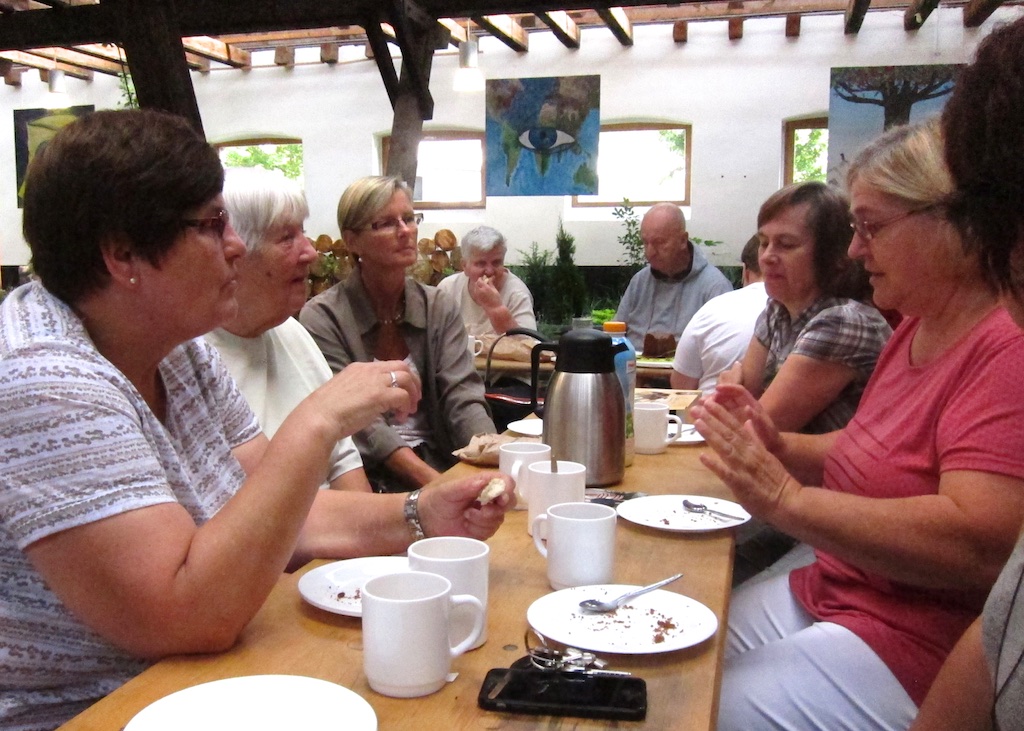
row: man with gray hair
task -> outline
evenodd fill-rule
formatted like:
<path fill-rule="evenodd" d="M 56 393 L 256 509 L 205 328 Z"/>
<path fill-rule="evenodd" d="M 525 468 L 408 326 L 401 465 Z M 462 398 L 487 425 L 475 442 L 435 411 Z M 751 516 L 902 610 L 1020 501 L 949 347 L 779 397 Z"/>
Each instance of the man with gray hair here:
<path fill-rule="evenodd" d="M 702 251 L 689 240 L 684 213 L 674 203 L 662 202 L 651 207 L 641 221 L 640 232 L 648 265 L 633 276 L 620 303 L 614 319 L 626 323 L 628 337 L 638 351 L 642 351 L 647 333 L 670 333 L 677 339 L 698 309 L 709 300 L 732 290 L 730 282 L 719 270 L 708 262 Z"/>
<path fill-rule="evenodd" d="M 507 247 L 504 236 L 496 229 L 483 225 L 473 229 L 462 238 L 461 247 L 464 267 L 462 272 L 447 277 L 438 284 L 438 289 L 458 303 L 468 332 L 475 337 L 491 334 L 501 335 L 511 328 L 520 327 L 536 329 L 537 325 L 533 307 L 533 297 L 524 282 L 505 268 L 504 263 Z"/>

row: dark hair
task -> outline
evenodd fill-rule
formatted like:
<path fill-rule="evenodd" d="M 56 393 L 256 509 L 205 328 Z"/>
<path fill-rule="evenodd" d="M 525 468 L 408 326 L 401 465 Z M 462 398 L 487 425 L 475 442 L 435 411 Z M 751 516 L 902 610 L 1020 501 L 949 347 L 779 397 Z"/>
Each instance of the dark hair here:
<path fill-rule="evenodd" d="M 749 270 L 757 274 L 760 274 L 759 254 L 760 240 L 759 236 L 755 233 L 744 246 L 741 253 L 741 263 Z"/>
<path fill-rule="evenodd" d="M 215 197 L 222 190 L 223 170 L 216 151 L 181 117 L 154 110 L 97 111 L 63 128 L 35 157 L 27 172 L 22 230 L 31 250 L 33 271 L 51 293 L 69 303 L 106 286 L 110 277 L 102 257 L 103 246 L 121 237 L 137 255 L 158 266 L 181 232 L 185 215 Z"/>
<path fill-rule="evenodd" d="M 813 262 L 815 281 L 824 296 L 844 297 L 856 299 L 865 299 L 869 293 L 868 277 L 859 263 L 849 258 L 847 251 L 852 238 L 852 230 L 850 225 L 849 202 L 845 195 L 835 187 L 815 181 L 786 185 L 767 199 L 760 208 L 757 220 L 758 228 L 781 214 L 784 210 L 804 204 L 808 204 L 806 224 L 814 240 Z"/>
<path fill-rule="evenodd" d="M 1024 247 L 1024 17 L 991 32 L 979 45 L 974 62 L 961 71 L 952 95 L 944 108 L 942 122 L 945 133 L 945 154 L 956 188 L 947 205 L 947 217 L 958 227 L 967 250 L 976 252 L 986 280 L 998 289 L 1020 295 L 1024 285 L 1024 272 L 1018 257 L 1024 256 L 1024 251 L 1013 252 Z"/>

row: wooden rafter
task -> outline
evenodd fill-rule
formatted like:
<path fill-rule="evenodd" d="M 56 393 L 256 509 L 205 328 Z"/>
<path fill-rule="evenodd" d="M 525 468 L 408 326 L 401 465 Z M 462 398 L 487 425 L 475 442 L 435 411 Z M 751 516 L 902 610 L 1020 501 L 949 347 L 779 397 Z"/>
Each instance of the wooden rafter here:
<path fill-rule="evenodd" d="M 932 12 L 938 6 L 939 0 L 911 0 L 904 14 L 904 27 L 906 31 L 913 31 L 919 29 Z"/>
<path fill-rule="evenodd" d="M 487 16 L 476 16 L 472 18 L 475 23 L 514 51 L 524 53 L 528 51 L 528 35 L 523 26 L 509 15 L 491 15 Z"/>
<path fill-rule="evenodd" d="M 603 9 L 596 9 L 596 13 L 607 26 L 618 41 L 624 46 L 633 46 L 632 24 L 628 16 L 623 8 L 618 7 Z"/>
<path fill-rule="evenodd" d="M 537 17 L 549 27 L 555 37 L 567 48 L 576 49 L 580 48 L 580 30 L 575 21 L 565 11 L 537 12 Z"/>
<path fill-rule="evenodd" d="M 870 4 L 871 0 L 848 0 L 844 18 L 844 34 L 855 34 L 859 32 Z"/>
<path fill-rule="evenodd" d="M 219 62 L 235 68 L 246 68 L 251 66 L 251 53 L 221 40 L 205 36 L 191 37 L 182 39 L 182 44 L 185 51 L 209 60 Z"/>
<path fill-rule="evenodd" d="M 0 56 L 23 66 L 43 70 L 55 69 L 64 71 L 66 75 L 84 80 L 91 80 L 93 76 L 92 70 L 56 61 L 52 57 L 46 58 L 30 52 L 20 51 L 2 51 Z"/>
<path fill-rule="evenodd" d="M 970 0 L 964 9 L 963 18 L 964 27 L 978 27 L 1002 4 L 1002 0 Z"/>

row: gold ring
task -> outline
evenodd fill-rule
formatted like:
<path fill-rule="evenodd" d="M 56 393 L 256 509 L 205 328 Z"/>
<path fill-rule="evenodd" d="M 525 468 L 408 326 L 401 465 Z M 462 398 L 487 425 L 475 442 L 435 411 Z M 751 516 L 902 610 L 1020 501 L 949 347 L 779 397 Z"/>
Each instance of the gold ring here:
<path fill-rule="evenodd" d="M 393 371 L 388 371 L 391 379 L 390 388 L 397 388 L 399 384 L 398 383 L 396 375 Z"/>

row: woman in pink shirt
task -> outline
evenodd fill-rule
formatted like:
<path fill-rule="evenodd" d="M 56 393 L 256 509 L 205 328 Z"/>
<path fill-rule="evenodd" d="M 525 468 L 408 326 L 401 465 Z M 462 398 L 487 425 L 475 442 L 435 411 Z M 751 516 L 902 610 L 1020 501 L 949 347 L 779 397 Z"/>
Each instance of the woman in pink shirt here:
<path fill-rule="evenodd" d="M 1024 337 L 1003 308 L 975 253 L 965 251 L 958 230 L 946 217 L 945 203 L 955 187 L 943 161 L 942 136 L 936 123 L 892 129 L 859 154 L 848 174 L 854 232 L 849 255 L 862 261 L 871 278 L 876 303 L 906 316 L 883 351 L 854 418 L 844 429 L 824 435 L 781 434 L 755 400 L 739 386 L 722 387 L 693 414 L 712 451 L 702 459 L 732 489 L 747 511 L 816 549 L 816 561 L 787 575 L 746 586 L 733 597 L 718 729 L 782 728 L 793 729 L 907 729 L 948 652 L 981 610 L 986 595 L 1014 545 L 1024 514 L 1024 383 L 1018 371 L 1024 359 Z"/>

